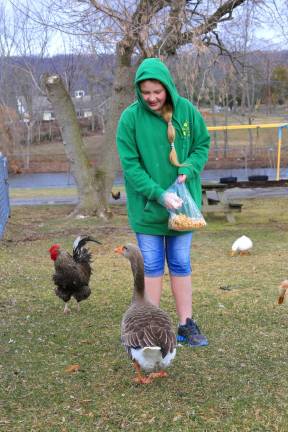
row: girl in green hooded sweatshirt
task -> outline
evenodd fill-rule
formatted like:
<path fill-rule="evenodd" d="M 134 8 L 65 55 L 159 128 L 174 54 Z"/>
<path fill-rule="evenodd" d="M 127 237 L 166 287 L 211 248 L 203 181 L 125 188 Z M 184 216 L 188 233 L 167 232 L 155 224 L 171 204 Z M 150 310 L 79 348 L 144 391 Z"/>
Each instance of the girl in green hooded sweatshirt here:
<path fill-rule="evenodd" d="M 158 58 L 150 58 L 143 61 L 136 72 L 135 85 L 137 100 L 124 110 L 120 118 L 117 131 L 117 146 L 123 171 L 127 196 L 127 206 L 129 222 L 134 231 L 144 259 L 145 283 L 145 293 L 152 303 L 159 306 L 161 296 L 164 270 L 166 260 L 169 270 L 172 291 L 175 301 L 179 324 L 177 337 L 178 341 L 193 347 L 207 345 L 208 341 L 192 318 L 192 293 L 190 256 L 192 237 L 192 232 L 177 232 L 168 228 L 168 209 L 176 209 L 182 206 L 182 200 L 175 194 L 165 192 L 176 181 L 185 183 L 198 207 L 201 208 L 202 196 L 200 174 L 208 158 L 210 139 L 206 126 L 201 115 L 191 102 L 179 95 L 168 68 Z"/>

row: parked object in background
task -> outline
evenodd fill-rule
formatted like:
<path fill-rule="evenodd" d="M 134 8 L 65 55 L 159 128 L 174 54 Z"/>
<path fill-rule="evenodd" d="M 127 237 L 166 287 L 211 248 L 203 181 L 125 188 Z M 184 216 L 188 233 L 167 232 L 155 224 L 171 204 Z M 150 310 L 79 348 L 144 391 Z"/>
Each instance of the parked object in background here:
<path fill-rule="evenodd" d="M 219 180 L 221 184 L 228 184 L 237 183 L 237 177 L 236 177 L 230 176 L 232 177 L 223 177 L 219 179 L 221 180 Z"/>
<path fill-rule="evenodd" d="M 268 178 L 270 178 L 266 175 L 250 175 L 252 176 L 248 176 L 248 180 L 251 181 L 268 181 Z"/>
<path fill-rule="evenodd" d="M 235 240 L 234 243 L 232 245 L 232 249 L 231 256 L 234 256 L 238 254 L 241 255 L 249 255 L 251 250 L 253 246 L 253 244 L 252 240 L 248 237 L 244 235 Z"/>
<path fill-rule="evenodd" d="M 278 304 L 283 304 L 286 294 L 286 292 L 288 288 L 288 280 L 285 280 L 280 284 L 279 289 Z"/>

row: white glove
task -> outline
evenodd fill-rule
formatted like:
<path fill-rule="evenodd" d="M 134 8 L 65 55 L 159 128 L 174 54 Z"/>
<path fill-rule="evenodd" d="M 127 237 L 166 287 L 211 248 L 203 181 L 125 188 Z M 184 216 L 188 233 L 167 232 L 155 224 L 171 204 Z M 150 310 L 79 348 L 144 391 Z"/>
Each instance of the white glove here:
<path fill-rule="evenodd" d="M 174 193 L 168 192 L 166 192 L 162 194 L 159 200 L 159 201 L 162 205 L 168 209 L 173 209 L 175 210 L 180 208 L 183 204 L 183 200 Z"/>

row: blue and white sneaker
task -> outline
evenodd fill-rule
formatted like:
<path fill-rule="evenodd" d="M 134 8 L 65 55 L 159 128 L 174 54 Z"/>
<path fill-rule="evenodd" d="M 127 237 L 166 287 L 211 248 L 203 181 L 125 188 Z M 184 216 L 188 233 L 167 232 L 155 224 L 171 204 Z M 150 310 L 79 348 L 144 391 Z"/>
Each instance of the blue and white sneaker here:
<path fill-rule="evenodd" d="M 206 337 L 202 334 L 198 326 L 194 320 L 190 318 L 185 319 L 187 320 L 185 325 L 179 325 L 178 330 L 177 337 L 177 341 L 178 343 L 187 345 L 191 347 L 199 347 L 206 346 L 208 345 L 208 341 Z"/>

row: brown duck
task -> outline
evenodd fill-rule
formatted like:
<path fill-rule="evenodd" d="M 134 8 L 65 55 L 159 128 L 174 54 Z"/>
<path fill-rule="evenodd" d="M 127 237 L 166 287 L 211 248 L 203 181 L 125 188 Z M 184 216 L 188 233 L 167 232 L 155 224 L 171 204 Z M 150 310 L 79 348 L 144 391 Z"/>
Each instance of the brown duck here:
<path fill-rule="evenodd" d="M 279 287 L 279 289 L 278 304 L 282 304 L 284 301 L 286 294 L 286 293 L 288 289 L 288 280 L 283 280 Z"/>
<path fill-rule="evenodd" d="M 144 279 L 144 267 L 142 255 L 138 247 L 131 244 L 127 244 L 124 246 L 119 246 L 114 251 L 123 255 L 130 261 L 132 271 L 134 278 L 134 287 L 132 301 L 129 307 L 123 317 L 121 327 L 121 340 L 129 356 L 132 360 L 136 373 L 135 382 L 143 384 L 150 383 L 154 378 L 168 376 L 163 370 L 170 365 L 176 354 L 176 340 L 171 321 L 167 313 L 152 304 L 145 298 Z M 142 375 L 141 371 L 149 372 L 148 376 Z"/>

